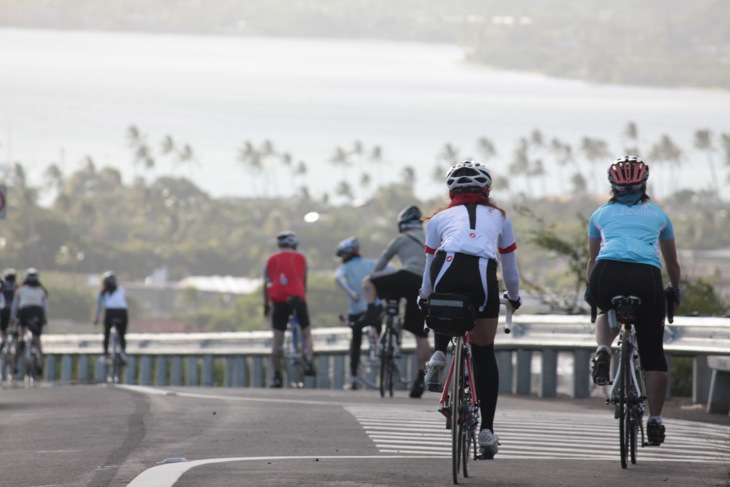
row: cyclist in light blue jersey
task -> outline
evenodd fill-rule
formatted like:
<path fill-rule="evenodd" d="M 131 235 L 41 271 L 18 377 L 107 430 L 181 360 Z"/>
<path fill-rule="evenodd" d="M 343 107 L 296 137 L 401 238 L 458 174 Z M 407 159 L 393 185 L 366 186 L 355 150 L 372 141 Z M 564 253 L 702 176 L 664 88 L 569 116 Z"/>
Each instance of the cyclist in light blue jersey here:
<path fill-rule="evenodd" d="M 642 299 L 636 331 L 642 367 L 645 373 L 649 416 L 647 427 L 648 443 L 658 445 L 664 441 L 665 431 L 661 416 L 669 380 L 668 368 L 663 349 L 663 334 L 665 314 L 665 294 L 671 296 L 676 309 L 682 296 L 679 290 L 681 272 L 678 261 L 672 223 L 664 211 L 650 200 L 646 192 L 646 185 L 649 175 L 649 166 L 636 156 L 626 156 L 615 161 L 607 171 L 613 195 L 610 201 L 594 212 L 589 221 L 589 260 L 587 271 L 586 301 L 599 308 L 600 313 L 596 321 L 596 339 L 598 347 L 593 362 L 593 381 L 598 385 L 609 385 L 611 346 L 618 333 L 610 330 L 605 312 L 611 305 L 610 300 L 617 295 L 633 295 Z M 663 290 L 660 253 L 664 260 L 670 285 Z"/>
<path fill-rule="evenodd" d="M 352 338 L 350 346 L 350 364 L 351 378 L 348 388 L 357 389 L 359 383 L 357 373 L 359 367 L 364 325 L 359 324 L 366 310 L 367 304 L 362 289 L 362 281 L 373 272 L 375 265 L 374 260 L 363 258 L 360 254 L 360 247 L 358 239 L 354 237 L 350 237 L 341 241 L 338 245 L 336 254 L 342 261 L 335 273 L 335 280 L 347 295 L 348 301 L 348 323 L 354 324 L 352 328 Z"/>

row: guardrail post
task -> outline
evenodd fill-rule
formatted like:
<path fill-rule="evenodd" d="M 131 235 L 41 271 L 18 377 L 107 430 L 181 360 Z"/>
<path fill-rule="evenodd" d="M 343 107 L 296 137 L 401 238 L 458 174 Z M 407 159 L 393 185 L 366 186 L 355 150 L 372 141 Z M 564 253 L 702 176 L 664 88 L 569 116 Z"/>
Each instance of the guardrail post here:
<path fill-rule="evenodd" d="M 257 355 L 253 357 L 253 370 L 252 383 L 253 387 L 258 388 L 266 387 L 264 381 L 265 380 L 264 373 L 264 361 L 265 357 Z"/>
<path fill-rule="evenodd" d="M 61 378 L 63 383 L 70 383 L 72 379 L 73 373 L 73 359 L 72 355 L 66 354 L 63 356 L 62 369 L 62 376 Z"/>
<path fill-rule="evenodd" d="M 573 398 L 585 398 L 590 396 L 589 383 L 589 365 L 591 358 L 591 350 L 579 349 L 574 350 L 574 366 L 573 389 Z"/>
<path fill-rule="evenodd" d="M 317 357 L 318 362 L 317 369 L 317 382 L 318 388 L 325 389 L 330 389 L 330 369 L 329 360 L 330 356 L 326 354 L 322 354 Z"/>
<path fill-rule="evenodd" d="M 232 387 L 235 379 L 235 364 L 233 356 L 227 356 L 223 358 L 225 362 L 224 381 L 224 387 Z"/>
<path fill-rule="evenodd" d="M 199 357 L 194 355 L 187 357 L 186 364 L 186 386 L 199 386 L 198 363 Z"/>
<path fill-rule="evenodd" d="M 47 354 L 44 359 L 45 361 L 44 367 L 45 371 L 45 375 L 46 381 L 52 382 L 56 380 L 56 356 L 51 354 Z"/>
<path fill-rule="evenodd" d="M 203 374 L 202 372 L 203 380 L 203 387 L 212 387 L 214 384 L 214 359 L 213 355 L 208 354 L 203 357 Z"/>
<path fill-rule="evenodd" d="M 711 376 L 711 371 L 708 365 L 707 355 L 698 355 L 693 358 L 693 380 L 692 399 L 694 404 L 706 404 L 709 396 Z"/>
<path fill-rule="evenodd" d="M 133 385 L 137 385 L 137 356 L 127 355 L 127 364 L 125 367 L 125 380 L 126 384 Z"/>
<path fill-rule="evenodd" d="M 89 382 L 89 356 L 86 354 L 82 354 L 79 356 L 78 369 L 78 382 Z"/>
<path fill-rule="evenodd" d="M 235 387 L 241 388 L 246 386 L 248 372 L 247 367 L 246 357 L 242 355 L 238 355 L 234 357 L 234 380 L 232 386 Z"/>
<path fill-rule="evenodd" d="M 517 375 L 516 394 L 521 395 L 531 395 L 532 376 L 531 369 L 532 351 L 523 349 L 517 349 Z"/>
<path fill-rule="evenodd" d="M 176 386 L 183 386 L 183 364 L 181 356 L 173 356 L 171 360 L 171 385 Z"/>
<path fill-rule="evenodd" d="M 150 385 L 151 381 L 152 365 L 152 357 L 149 355 L 141 355 L 140 372 L 140 385 Z"/>
<path fill-rule="evenodd" d="M 165 386 L 167 383 L 167 356 L 163 355 L 158 355 L 155 360 L 156 364 L 155 369 L 155 385 L 160 386 Z"/>
<path fill-rule="evenodd" d="M 345 361 L 346 355 L 342 354 L 335 354 L 334 357 L 334 364 L 333 375 L 332 379 L 333 383 L 332 385 L 335 390 L 339 390 L 343 389 L 344 385 L 345 375 Z"/>
<path fill-rule="evenodd" d="M 496 354 L 498 364 L 499 376 L 499 392 L 511 393 L 513 392 L 514 370 L 512 359 L 512 351 L 498 351 Z"/>
<path fill-rule="evenodd" d="M 558 360 L 558 354 L 557 350 L 550 348 L 546 348 L 542 350 L 541 365 L 541 378 L 540 397 L 556 397 L 557 393 L 557 388 L 558 376 L 557 372 Z"/>
<path fill-rule="evenodd" d="M 105 382 L 106 376 L 106 365 L 103 360 L 101 356 L 97 356 L 95 362 L 94 373 L 94 377 L 96 382 Z"/>

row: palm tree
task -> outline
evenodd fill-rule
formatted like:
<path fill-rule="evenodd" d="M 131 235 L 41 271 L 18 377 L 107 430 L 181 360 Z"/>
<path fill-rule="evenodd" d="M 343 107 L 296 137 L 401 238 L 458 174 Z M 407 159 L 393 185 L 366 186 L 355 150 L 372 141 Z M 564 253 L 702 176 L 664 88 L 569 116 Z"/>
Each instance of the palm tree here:
<path fill-rule="evenodd" d="M 631 121 L 627 123 L 627 124 L 623 132 L 624 142 L 624 151 L 626 155 L 640 155 L 640 142 L 638 128 L 635 122 Z"/>
<path fill-rule="evenodd" d="M 345 180 L 341 180 L 338 184 L 335 190 L 335 194 L 345 197 L 350 201 L 354 199 L 354 194 L 351 185 Z"/>
<path fill-rule="evenodd" d="M 571 178 L 570 181 L 572 186 L 572 190 L 573 194 L 584 195 L 586 194 L 588 185 L 586 180 L 584 176 L 580 172 L 576 172 Z"/>
<path fill-rule="evenodd" d="M 581 150 L 590 163 L 594 182 L 595 182 L 594 193 L 598 193 L 599 182 L 598 181 L 596 169 L 596 163 L 601 160 L 607 160 L 610 156 L 607 144 L 604 140 L 587 137 L 583 137 L 581 141 Z"/>
<path fill-rule="evenodd" d="M 53 163 L 48 166 L 44 172 L 44 189 L 50 191 L 54 191 L 58 195 L 63 191 L 64 181 L 64 176 L 62 171 L 58 165 Z"/>
<path fill-rule="evenodd" d="M 242 147 L 238 151 L 236 159 L 238 161 L 243 165 L 245 169 L 249 169 L 253 174 L 253 176 L 261 176 L 263 172 L 263 165 L 262 158 L 259 152 L 250 141 L 245 141 Z M 260 186 L 256 184 L 256 177 L 252 177 L 251 182 L 253 189 L 253 194 L 256 194 L 256 189 L 260 187 Z"/>
<path fill-rule="evenodd" d="M 378 144 L 371 149 L 368 159 L 371 163 L 378 165 L 377 178 L 377 185 L 379 188 L 382 184 L 382 166 L 384 159 L 382 148 Z"/>
<path fill-rule="evenodd" d="M 352 164 L 350 158 L 351 154 L 343 148 L 338 146 L 335 150 L 329 161 L 332 165 L 336 167 L 338 166 L 342 168 L 342 174 L 343 180 L 347 180 L 346 173 L 346 169 Z"/>
<path fill-rule="evenodd" d="M 416 173 L 415 169 L 411 166 L 405 166 L 401 172 L 401 176 L 402 184 L 406 186 L 412 194 L 415 185 L 416 179 Z"/>
<path fill-rule="evenodd" d="M 667 177 L 668 181 L 667 188 L 667 194 L 664 196 L 669 196 L 675 189 L 674 178 L 675 172 L 674 167 L 679 167 L 684 157 L 682 149 L 678 145 L 669 135 L 663 134 L 660 138 L 659 142 L 655 143 L 651 148 L 649 152 L 650 159 L 655 161 L 660 164 L 665 162 L 670 166 Z"/>
<path fill-rule="evenodd" d="M 557 164 L 558 170 L 559 184 L 560 192 L 564 192 L 565 188 L 563 184 L 563 168 L 569 163 L 574 162 L 573 154 L 571 145 L 563 142 L 557 138 L 553 138 L 548 145 L 548 151 L 552 154 L 554 159 Z"/>
<path fill-rule="evenodd" d="M 530 178 L 530 163 L 528 153 L 529 143 L 523 136 L 518 142 L 517 146 L 513 152 L 512 161 L 508 167 L 509 172 L 516 176 L 521 175 L 525 175 L 525 185 L 527 193 L 531 196 L 535 196 L 531 189 Z"/>
<path fill-rule="evenodd" d="M 489 138 L 485 137 L 480 137 L 477 141 L 477 147 L 479 152 L 482 156 L 482 158 L 485 162 L 497 155 L 496 149 L 493 143 Z"/>
<path fill-rule="evenodd" d="M 711 177 L 710 186 L 716 197 L 719 196 L 719 184 L 714 166 L 713 155 L 717 150 L 714 144 L 712 131 L 705 129 L 700 129 L 695 132 L 694 141 L 694 147 L 702 151 L 706 152 Z"/>

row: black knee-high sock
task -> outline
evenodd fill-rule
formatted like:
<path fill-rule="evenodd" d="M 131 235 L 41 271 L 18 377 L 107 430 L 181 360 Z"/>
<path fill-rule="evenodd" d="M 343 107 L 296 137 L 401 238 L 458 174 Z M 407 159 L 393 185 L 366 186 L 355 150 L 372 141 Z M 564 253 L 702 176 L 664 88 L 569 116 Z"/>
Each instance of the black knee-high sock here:
<path fill-rule="evenodd" d="M 435 351 L 441 351 L 445 353 L 452 338 L 447 335 L 442 334 L 438 333 L 435 333 L 434 340 L 434 347 Z"/>
<path fill-rule="evenodd" d="M 471 346 L 473 362 L 473 366 L 476 382 L 477 396 L 480 402 L 481 420 L 481 429 L 488 429 L 493 432 L 493 421 L 496 409 L 499 387 L 499 373 L 493 344 L 485 346 L 477 346 L 473 344 Z"/>

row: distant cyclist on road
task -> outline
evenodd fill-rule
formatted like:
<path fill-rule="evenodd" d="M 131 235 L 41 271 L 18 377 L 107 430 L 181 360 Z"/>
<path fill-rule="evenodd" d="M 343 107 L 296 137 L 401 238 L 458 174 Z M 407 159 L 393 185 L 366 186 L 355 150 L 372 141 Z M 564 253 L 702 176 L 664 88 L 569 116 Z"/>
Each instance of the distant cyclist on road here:
<path fill-rule="evenodd" d="M 366 309 L 366 304 L 362 289 L 362 280 L 371 274 L 375 266 L 375 261 L 360 256 L 360 245 L 358 239 L 354 237 L 350 237 L 341 241 L 338 245 L 336 255 L 342 260 L 335 273 L 335 280 L 347 295 L 348 301 L 348 323 L 354 324 L 352 328 L 352 337 L 350 347 L 350 366 L 351 376 L 349 386 L 353 390 L 359 387 L 358 371 L 360 360 L 363 332 L 363 327 L 356 324 L 361 320 Z"/>
<path fill-rule="evenodd" d="M 454 165 L 448 170 L 446 178 L 450 199 L 449 205 L 438 209 L 427 218 L 426 247 L 427 262 L 419 299 L 428 299 L 432 292 L 461 294 L 470 297 L 476 313 L 476 325 L 470 333 L 470 339 L 477 396 L 480 404 L 481 420 L 479 439 L 480 448 L 491 457 L 497 453 L 500 439 L 494 432 L 493 424 L 499 389 L 499 374 L 494 349 L 494 342 L 499 318 L 500 298 L 497 276 L 498 258 L 502 266 L 502 277 L 513 311 L 517 310 L 521 305 L 518 269 L 515 256 L 516 244 L 511 219 L 490 197 L 492 178 L 486 167 L 478 162 L 466 161 Z M 451 337 L 435 333 L 435 351 L 428 364 L 427 380 L 430 390 L 439 390 L 431 384 L 441 385 L 446 364 L 446 351 Z"/>
<path fill-rule="evenodd" d="M 593 381 L 598 385 L 608 385 L 610 377 L 611 346 L 619 330 L 611 333 L 605 311 L 609 309 L 612 297 L 619 295 L 633 295 L 642 299 L 636 330 L 641 364 L 644 371 L 649 412 L 647 435 L 649 444 L 660 445 L 665 439 L 665 430 L 661 416 L 669 380 L 668 369 L 663 348 L 663 337 L 665 313 L 665 293 L 672 297 L 676 309 L 682 296 L 679 289 L 681 273 L 678 261 L 672 223 L 663 210 L 650 201 L 646 188 L 650 167 L 636 156 L 625 156 L 614 161 L 608 169 L 608 178 L 613 195 L 609 202 L 596 210 L 590 218 L 588 230 L 589 242 L 589 260 L 587 271 L 586 301 L 597 306 L 600 311 L 596 323 L 597 352 L 593 360 Z M 665 292 L 662 288 L 662 280 L 660 254 L 664 259 L 670 283 Z"/>
<path fill-rule="evenodd" d="M 314 376 L 315 372 L 313 364 L 313 347 L 310 323 L 306 299 L 307 262 L 305 256 L 297 250 L 299 241 L 295 233 L 290 231 L 283 231 L 276 236 L 279 251 L 269 257 L 266 263 L 264 274 L 265 285 L 263 287 L 264 315 L 270 319 L 273 332 L 271 363 L 274 374 L 271 387 L 278 388 L 283 387 L 282 372 L 283 347 L 284 337 L 290 317 L 295 310 L 302 331 L 305 356 L 305 375 Z"/>
<path fill-rule="evenodd" d="M 7 332 L 10 322 L 10 313 L 15 291 L 17 288 L 16 277 L 16 273 L 15 269 L 8 269 L 3 272 L 2 288 L 0 295 L 0 351 L 3 351 L 7 338 Z"/>
<path fill-rule="evenodd" d="M 17 319 L 19 327 L 18 333 L 22 341 L 26 328 L 31 331 L 33 343 L 38 349 L 40 356 L 39 374 L 42 374 L 43 366 L 43 356 L 41 338 L 43 327 L 47 324 L 48 312 L 48 293 L 40 281 L 38 269 L 30 268 L 25 271 L 24 282 L 15 292 L 11 307 L 10 316 L 11 321 Z M 19 347 L 32 346 L 21 341 Z"/>
<path fill-rule="evenodd" d="M 416 337 L 416 355 L 418 374 L 413 383 L 410 393 L 411 398 L 420 398 L 425 390 L 425 364 L 430 354 L 430 347 L 423 325 L 424 318 L 418 304 L 418 294 L 426 260 L 424 249 L 425 237 L 421 220 L 422 214 L 418 206 L 410 206 L 403 209 L 398 215 L 398 228 L 400 233 L 390 242 L 377 261 L 373 274 L 364 280 L 362 285 L 367 307 L 363 322 L 367 325 L 376 326 L 379 321 L 379 312 L 376 305 L 376 299 L 406 299 L 405 315 L 402 326 Z M 387 270 L 386 265 L 396 255 L 403 266 L 398 270 Z"/>
<path fill-rule="evenodd" d="M 98 324 L 102 309 L 104 309 L 104 326 L 103 351 L 105 359 L 109 358 L 108 352 L 111 329 L 115 321 L 120 343 L 122 362 L 126 362 L 126 333 L 128 325 L 128 306 L 126 298 L 126 292 L 124 288 L 118 284 L 115 274 L 109 270 L 102 277 L 101 289 L 98 295 L 94 320 L 93 323 L 95 327 Z"/>

